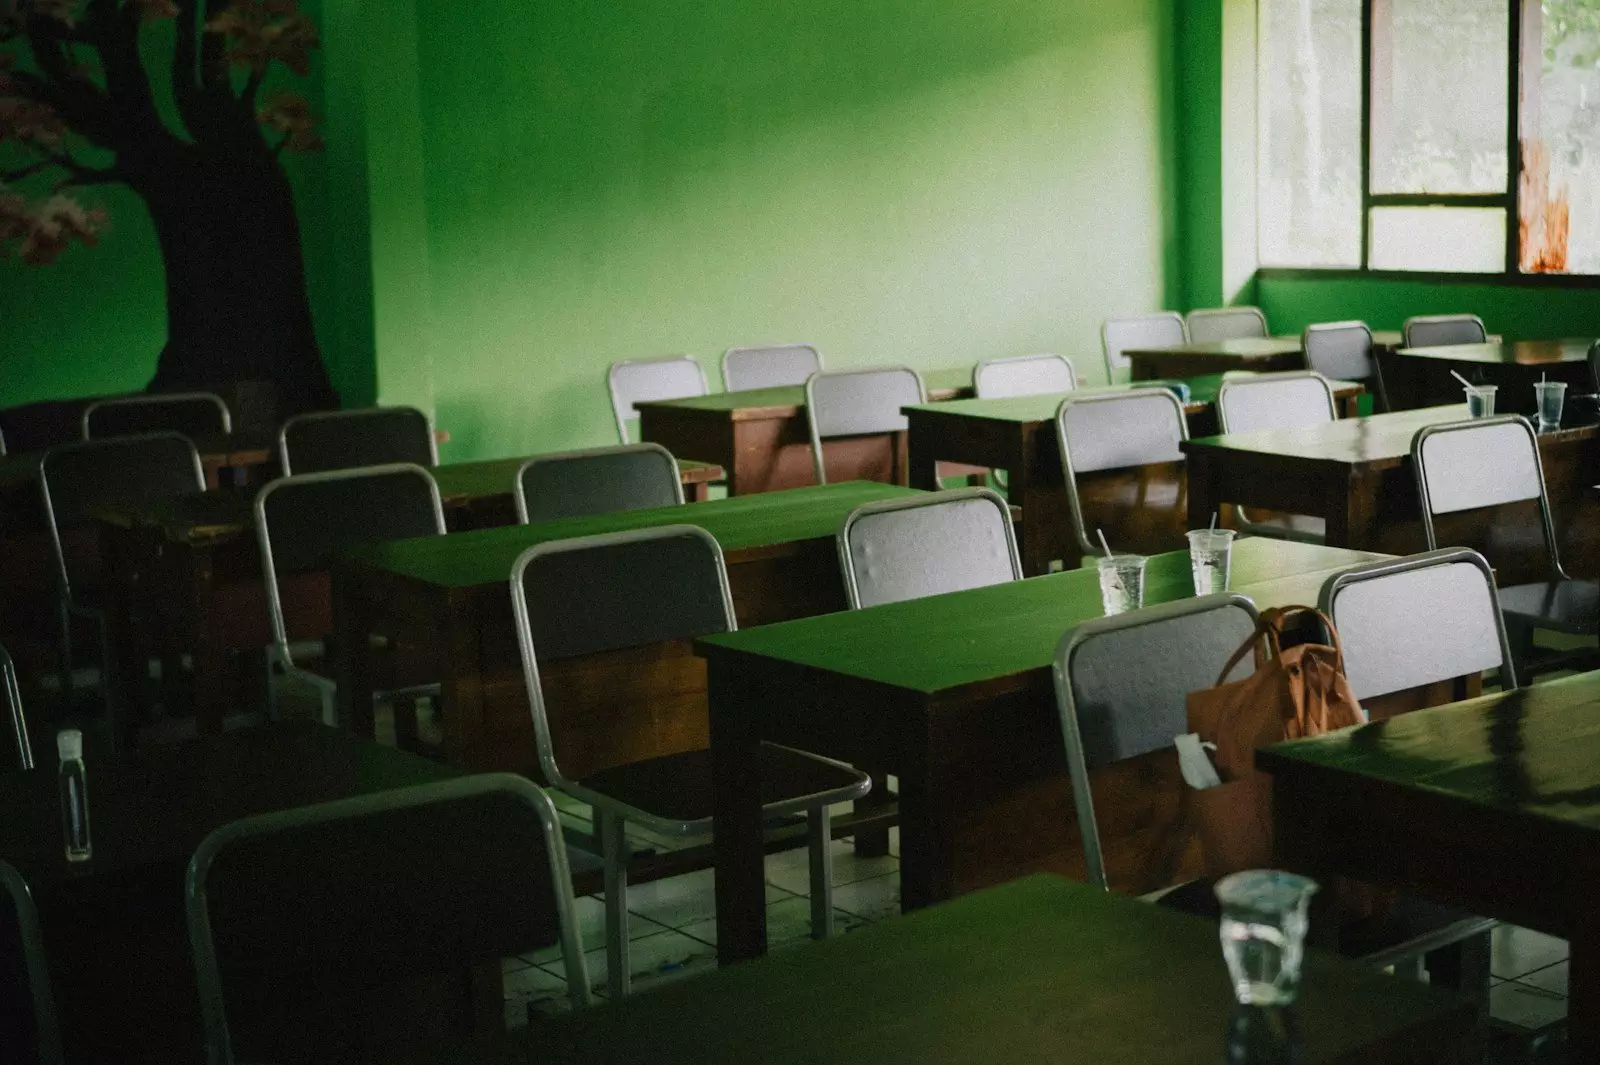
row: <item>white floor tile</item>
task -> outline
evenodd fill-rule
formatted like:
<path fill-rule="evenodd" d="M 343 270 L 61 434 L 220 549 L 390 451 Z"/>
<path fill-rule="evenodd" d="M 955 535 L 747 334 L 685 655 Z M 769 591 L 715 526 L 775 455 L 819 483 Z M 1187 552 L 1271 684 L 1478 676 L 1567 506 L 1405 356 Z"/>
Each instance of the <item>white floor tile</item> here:
<path fill-rule="evenodd" d="M 591 950 L 605 945 L 605 914 L 603 902 L 597 897 L 587 896 L 575 899 L 574 911 L 578 921 L 579 935 L 585 950 Z M 636 940 L 665 931 L 666 927 L 647 918 L 632 913 L 629 923 L 629 940 Z M 558 944 L 519 956 L 526 962 L 537 965 L 543 965 L 561 957 L 561 948 Z"/>
<path fill-rule="evenodd" d="M 1505 979 L 1515 979 L 1565 960 L 1568 956 L 1568 947 L 1564 940 L 1528 929 L 1509 925 L 1500 925 L 1492 931 L 1491 972 L 1493 976 Z"/>
<path fill-rule="evenodd" d="M 899 871 L 899 859 L 892 856 L 862 858 L 855 855 L 853 840 L 843 839 L 832 841 L 833 867 L 831 881 L 835 887 Z M 766 875 L 769 882 L 793 893 L 805 895 L 809 893 L 810 860 L 808 849 L 803 847 L 768 856 L 766 863 Z"/>
<path fill-rule="evenodd" d="M 1566 1001 L 1563 997 L 1515 982 L 1504 982 L 1490 988 L 1490 1014 L 1497 1021 L 1531 1031 L 1537 1031 L 1563 1020 L 1566 1015 Z"/>
<path fill-rule="evenodd" d="M 767 925 L 768 949 L 773 950 L 798 942 L 811 940 L 810 899 L 792 896 L 786 899 L 771 903 L 767 908 Z M 716 921 L 712 919 L 681 928 L 683 933 L 713 946 L 716 944 Z M 843 934 L 866 923 L 862 918 L 834 907 L 835 935 Z"/>
<path fill-rule="evenodd" d="M 836 887 L 833 893 L 833 903 L 835 907 L 866 921 L 877 921 L 900 915 L 901 903 L 899 876 L 895 873 Z"/>
<path fill-rule="evenodd" d="M 632 993 L 646 993 L 652 988 L 705 972 L 714 971 L 717 965 L 715 948 L 679 932 L 668 931 L 631 942 Z M 585 954 L 591 985 L 597 992 L 603 992 L 607 974 L 606 953 L 603 947 Z"/>
<path fill-rule="evenodd" d="M 715 918 L 714 871 L 709 868 L 641 885 L 629 885 L 629 911 L 670 928 L 677 928 Z M 791 897 L 793 893 L 769 884 L 765 893 L 768 903 Z"/>

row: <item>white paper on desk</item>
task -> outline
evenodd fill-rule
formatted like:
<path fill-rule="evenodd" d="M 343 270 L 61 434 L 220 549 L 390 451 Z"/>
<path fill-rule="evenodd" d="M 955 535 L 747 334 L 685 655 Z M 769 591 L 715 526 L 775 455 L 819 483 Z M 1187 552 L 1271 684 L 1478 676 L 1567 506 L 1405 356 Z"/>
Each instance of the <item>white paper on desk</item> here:
<path fill-rule="evenodd" d="M 1215 751 L 1215 745 L 1203 743 L 1197 733 L 1175 736 L 1174 743 L 1179 757 L 1180 767 L 1184 779 L 1193 789 L 1202 790 L 1220 786 L 1222 782 L 1207 752 L 1207 747 Z"/>

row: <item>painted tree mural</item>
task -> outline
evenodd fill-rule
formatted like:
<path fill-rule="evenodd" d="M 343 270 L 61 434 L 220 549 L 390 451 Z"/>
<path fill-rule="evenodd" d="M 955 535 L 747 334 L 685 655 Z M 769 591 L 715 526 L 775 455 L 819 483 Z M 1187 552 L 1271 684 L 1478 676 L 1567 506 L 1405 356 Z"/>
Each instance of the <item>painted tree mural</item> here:
<path fill-rule="evenodd" d="M 194 388 L 245 380 L 271 381 L 283 412 L 335 404 L 312 325 L 298 222 L 290 186 L 280 160 L 284 152 L 315 151 L 322 146 L 306 99 L 290 91 L 264 89 L 275 66 L 305 76 L 318 36 L 295 0 L 0 0 L 0 251 L 37 265 L 51 262 L 76 242 L 91 244 L 105 219 L 75 198 L 74 189 L 121 182 L 142 199 L 154 224 L 166 277 L 168 332 L 151 388 Z M 151 39 L 171 29 L 170 57 Z"/>

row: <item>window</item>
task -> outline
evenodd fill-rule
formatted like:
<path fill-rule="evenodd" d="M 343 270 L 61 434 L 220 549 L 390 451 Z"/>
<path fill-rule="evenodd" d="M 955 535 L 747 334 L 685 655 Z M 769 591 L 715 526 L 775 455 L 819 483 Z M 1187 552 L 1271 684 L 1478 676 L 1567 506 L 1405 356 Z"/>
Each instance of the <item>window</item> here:
<path fill-rule="evenodd" d="M 1258 244 L 1262 266 L 1495 274 L 1600 274 L 1600 0 L 1259 0 L 1259 149 Z"/>

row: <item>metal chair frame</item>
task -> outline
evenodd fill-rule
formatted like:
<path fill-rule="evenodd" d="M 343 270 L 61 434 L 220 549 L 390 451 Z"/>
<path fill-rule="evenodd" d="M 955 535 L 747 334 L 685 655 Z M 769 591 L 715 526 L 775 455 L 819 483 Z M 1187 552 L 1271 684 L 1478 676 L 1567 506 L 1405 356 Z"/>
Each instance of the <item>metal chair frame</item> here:
<path fill-rule="evenodd" d="M 856 524 L 865 519 L 889 513 L 944 506 L 971 500 L 981 500 L 992 504 L 997 511 L 998 521 L 1007 545 L 1012 580 L 1022 580 L 1023 574 L 1009 506 L 1005 500 L 989 488 L 973 487 L 933 493 L 905 499 L 889 500 L 862 505 L 848 514 L 837 537 L 837 545 L 850 609 L 861 609 L 861 594 L 851 533 Z"/>
<path fill-rule="evenodd" d="M 514 477 L 513 488 L 517 516 L 519 524 L 528 524 L 529 516 L 524 480 L 525 471 L 539 465 L 614 455 L 641 454 L 658 454 L 670 465 L 672 485 L 676 504 L 683 504 L 685 500 L 678 463 L 673 455 L 664 447 L 655 443 L 645 442 L 546 454 L 532 457 L 521 464 Z"/>
<path fill-rule="evenodd" d="M 267 696 L 269 717 L 278 717 L 273 668 L 281 668 L 284 674 L 311 685 L 320 695 L 323 724 L 338 725 L 338 682 L 334 679 L 297 665 L 294 661 L 291 641 L 287 632 L 266 511 L 268 502 L 276 492 L 302 485 L 362 479 L 408 473 L 424 479 L 430 490 L 433 514 L 438 535 L 445 535 L 446 528 L 439 491 L 432 474 L 416 464 L 401 463 L 321 472 L 277 479 L 262 488 L 254 502 L 253 513 L 274 639 L 273 645 L 267 649 Z M 373 692 L 374 701 L 400 697 L 431 696 L 440 692 L 437 684 Z"/>
<path fill-rule="evenodd" d="M 700 389 L 691 395 L 705 395 L 709 393 L 709 387 L 703 367 L 689 353 L 671 356 L 645 359 L 622 360 L 611 364 L 607 371 L 607 386 L 620 443 L 625 445 L 632 442 L 628 430 L 628 421 L 637 415 L 633 399 L 624 397 L 620 394 L 617 381 L 620 370 L 627 367 L 652 364 L 685 362 L 694 367 L 698 377 Z"/>
<path fill-rule="evenodd" d="M 1538 500 L 1547 561 L 1554 579 L 1571 580 L 1559 559 L 1558 543 L 1546 490 L 1536 431 L 1526 418 L 1519 415 L 1502 415 L 1496 417 L 1430 425 L 1419 430 L 1412 439 L 1411 458 L 1420 497 L 1424 531 L 1429 551 L 1439 548 L 1434 521 L 1435 514 L 1427 481 L 1423 450 L 1426 441 L 1435 436 L 1456 432 L 1467 432 L 1508 424 L 1516 425 L 1525 431 L 1538 481 L 1537 486 L 1529 486 L 1530 492 L 1515 501 Z"/>
<path fill-rule="evenodd" d="M 985 394 L 983 383 L 985 371 L 993 368 L 1002 370 L 1009 366 L 1040 362 L 1059 363 L 1065 366 L 1068 380 L 1068 388 L 1059 391 L 1075 391 L 1078 386 L 1078 379 L 1072 362 L 1064 356 L 1050 353 L 1039 353 L 1026 355 L 997 358 L 980 361 L 974 366 L 972 378 L 974 394 L 978 398 L 995 398 Z M 1003 398 L 1024 394 L 1007 392 Z"/>
<path fill-rule="evenodd" d="M 1052 667 L 1057 707 L 1061 723 L 1066 760 L 1089 881 L 1093 886 L 1109 890 L 1102 845 L 1094 805 L 1076 697 L 1071 677 L 1073 660 L 1081 647 L 1100 636 L 1141 627 L 1166 624 L 1184 618 L 1219 610 L 1239 609 L 1246 612 L 1254 629 L 1258 623 L 1259 615 L 1254 603 L 1246 596 L 1232 591 L 1161 604 L 1115 616 L 1090 620 L 1064 634 L 1057 646 Z M 1218 661 L 1218 670 L 1227 663 Z"/>
<path fill-rule="evenodd" d="M 805 376 L 825 370 L 822 356 L 817 346 L 807 343 L 783 343 L 757 346 L 733 347 L 726 349 L 721 357 L 720 370 L 725 390 L 730 392 L 770 387 L 779 387 L 803 385 L 805 379 L 783 382 L 776 385 L 735 385 L 733 378 L 738 375 L 737 363 L 754 361 L 767 354 L 781 352 L 810 352 L 814 365 Z"/>
<path fill-rule="evenodd" d="M 1116 381 L 1117 371 L 1130 369 L 1131 363 L 1123 353 L 1126 349 L 1121 347 L 1113 356 L 1110 335 L 1114 326 L 1125 323 L 1161 320 L 1169 320 L 1177 324 L 1182 342 L 1188 342 L 1188 326 L 1182 315 L 1172 311 L 1163 311 L 1150 314 L 1115 317 L 1104 320 L 1101 329 L 1102 352 L 1107 372 L 1107 382 Z"/>
<path fill-rule="evenodd" d="M 1324 376 L 1314 371 L 1304 370 L 1259 374 L 1253 377 L 1225 379 L 1219 388 L 1215 404 L 1220 427 L 1223 433 L 1243 431 L 1229 425 L 1226 400 L 1229 393 L 1235 391 L 1241 392 L 1251 388 L 1270 387 L 1274 383 L 1294 380 L 1313 379 L 1321 383 L 1326 399 L 1329 423 L 1338 420 L 1338 409 L 1332 386 Z M 1244 507 L 1236 506 L 1236 512 L 1242 531 L 1266 537 L 1310 543 L 1322 543 L 1326 538 L 1311 532 L 1303 532 L 1292 528 L 1276 526 L 1253 519 Z"/>
<path fill-rule="evenodd" d="M 365 417 L 383 416 L 397 412 L 412 412 L 422 418 L 425 424 L 430 466 L 438 466 L 437 443 L 433 418 L 418 408 L 405 406 L 306 412 L 287 419 L 279 428 L 277 440 L 278 451 L 282 474 L 286 477 L 294 475 L 290 459 L 288 437 L 293 427 L 301 424 L 338 420 L 351 421 Z M 314 473 L 341 472 L 336 470 L 314 471 Z"/>
<path fill-rule="evenodd" d="M 185 904 L 202 1014 L 208 1065 L 233 1065 L 234 1057 L 206 887 L 213 862 L 231 845 L 239 842 L 362 817 L 501 793 L 521 800 L 533 810 L 540 823 L 550 869 L 569 997 L 575 1009 L 590 1005 L 587 969 L 574 911 L 569 863 L 556 810 L 550 798 L 526 779 L 507 773 L 492 773 L 408 787 L 243 818 L 217 828 L 202 841 L 188 864 L 185 881 Z"/>
<path fill-rule="evenodd" d="M 1163 387 L 1136 387 L 1117 392 L 1070 396 L 1063 400 L 1055 416 L 1058 443 L 1073 526 L 1079 547 L 1088 557 L 1099 557 L 1102 553 L 1101 545 L 1089 539 L 1066 427 L 1065 416 L 1069 408 L 1078 404 L 1123 402 L 1135 397 L 1159 396 L 1171 406 L 1180 440 L 1188 440 L 1187 422 L 1182 405 L 1172 391 Z"/>
<path fill-rule="evenodd" d="M 909 374 L 915 379 L 919 404 L 926 402 L 926 390 L 921 374 L 908 366 L 894 365 L 843 371 L 821 372 L 812 375 L 805 383 L 805 394 L 808 430 L 811 444 L 815 472 L 819 486 L 827 484 L 823 444 L 825 440 L 853 434 L 830 434 L 825 437 L 820 434 L 817 421 L 815 401 L 815 386 L 818 379 L 824 377 L 831 379 L 853 376 L 886 375 L 893 373 Z M 895 429 L 876 430 L 886 432 L 899 431 Z"/>
<path fill-rule="evenodd" d="M 1302 333 L 1302 345 L 1308 368 L 1317 370 L 1312 356 L 1313 338 L 1319 335 L 1359 329 L 1366 337 L 1365 345 L 1370 373 L 1361 378 L 1364 382 L 1371 381 L 1375 405 L 1379 413 L 1391 410 L 1380 362 L 1377 357 L 1371 329 L 1364 321 L 1348 320 L 1337 322 L 1309 324 Z"/>
<path fill-rule="evenodd" d="M 35 764 L 28 727 L 15 668 L 12 658 L 4 647 L 0 645 L 0 691 L 7 703 L 14 737 L 18 750 L 20 768 L 24 771 L 33 769 Z"/>
<path fill-rule="evenodd" d="M 1497 601 L 1497 590 L 1493 570 L 1482 555 L 1467 548 L 1431 549 L 1423 553 L 1359 565 L 1336 573 L 1325 581 L 1319 593 L 1319 609 L 1338 626 L 1337 599 L 1342 592 L 1362 583 L 1440 566 L 1467 564 L 1480 571 L 1488 588 L 1492 603 Z M 1501 653 L 1501 679 L 1503 688 L 1510 689 L 1518 686 L 1513 656 L 1503 619 L 1497 607 L 1491 615 Z M 1451 675 L 1432 678 L 1439 681 L 1449 680 Z"/>
<path fill-rule="evenodd" d="M 1490 418 L 1432 425 L 1419 430 L 1412 440 L 1411 457 L 1420 499 L 1425 536 L 1430 550 L 1438 548 L 1434 507 L 1428 484 L 1423 452 L 1425 443 L 1432 437 L 1453 432 L 1468 432 L 1506 425 L 1517 425 L 1526 436 L 1537 484 L 1526 486 L 1525 494 L 1504 502 L 1537 501 L 1550 583 L 1576 582 L 1566 571 L 1559 557 L 1559 542 L 1553 521 L 1536 433 L 1531 423 L 1521 415 L 1503 415 Z M 1591 636 L 1592 630 L 1576 626 L 1548 613 L 1524 613 L 1519 610 L 1512 614 L 1518 628 L 1518 645 L 1523 651 L 1524 674 L 1532 674 L 1539 664 L 1532 660 L 1532 633 L 1539 628 Z M 1592 653 L 1577 653 L 1584 668 L 1593 668 Z M 1564 664 L 1571 655 L 1559 655 L 1543 665 Z M 1499 597 L 1503 603 L 1506 594 L 1527 584 L 1507 588 Z"/>
<path fill-rule="evenodd" d="M 64 1056 L 40 918 L 28 884 L 16 869 L 7 862 L 0 860 L 0 885 L 11 897 L 18 921 L 25 965 L 33 1001 L 36 1049 L 40 1065 L 64 1065 Z"/>
<path fill-rule="evenodd" d="M 525 582 L 526 568 L 541 557 L 686 536 L 698 540 L 713 557 L 726 632 L 736 631 L 737 624 L 721 546 L 706 530 L 694 525 L 678 524 L 548 542 L 527 548 L 513 564 L 509 584 L 540 766 L 550 785 L 594 807 L 603 848 L 607 940 L 608 994 L 616 999 L 628 995 L 630 987 L 627 881 L 628 850 L 624 826 L 633 821 L 664 834 L 679 837 L 702 836 L 714 830 L 712 818 L 683 821 L 664 818 L 599 793 L 566 776 L 557 761 L 534 643 Z M 870 790 L 871 780 L 862 774 L 855 787 L 796 797 L 762 806 L 766 819 L 804 813 L 808 828 L 812 936 L 819 939 L 833 935 L 830 805 L 859 798 Z M 841 764 L 798 751 L 822 763 Z"/>
<path fill-rule="evenodd" d="M 93 415 L 107 408 L 139 406 L 153 407 L 178 403 L 211 403 L 217 408 L 221 433 L 229 435 L 232 431 L 232 416 L 227 404 L 219 395 L 210 392 L 197 391 L 193 392 L 150 393 L 111 397 L 94 401 L 85 408 L 80 419 L 82 440 L 103 439 L 92 432 Z"/>
<path fill-rule="evenodd" d="M 1211 319 L 1251 317 L 1257 324 L 1258 331 L 1250 334 L 1237 334 L 1238 337 L 1264 338 L 1270 336 L 1266 317 L 1258 306 L 1237 306 L 1191 309 L 1185 317 L 1186 330 L 1192 341 L 1195 335 L 1195 324 L 1197 320 L 1203 322 Z"/>
<path fill-rule="evenodd" d="M 1402 331 L 1403 343 L 1405 347 L 1429 346 L 1414 344 L 1412 337 L 1413 327 L 1419 325 L 1424 326 L 1457 323 L 1475 323 L 1479 334 L 1478 339 L 1469 343 L 1482 343 L 1487 341 L 1487 329 L 1482 319 L 1474 314 L 1448 314 L 1438 315 L 1413 316 L 1405 320 Z"/>
<path fill-rule="evenodd" d="M 205 491 L 205 474 L 197 449 L 189 438 L 177 432 L 153 432 L 60 443 L 46 450 L 38 462 L 38 480 L 57 573 L 57 617 L 60 633 L 60 657 L 59 680 L 62 697 L 70 700 L 72 689 L 72 657 L 71 618 L 80 616 L 95 625 L 99 636 L 101 663 L 100 667 L 102 694 L 108 716 L 111 720 L 113 741 L 117 736 L 115 699 L 110 679 L 111 652 L 108 620 L 102 610 L 75 602 L 57 512 L 50 487 L 50 466 L 54 457 L 64 453 L 96 449 L 131 447 L 153 440 L 176 440 L 186 445 L 192 465 L 196 493 Z"/>

